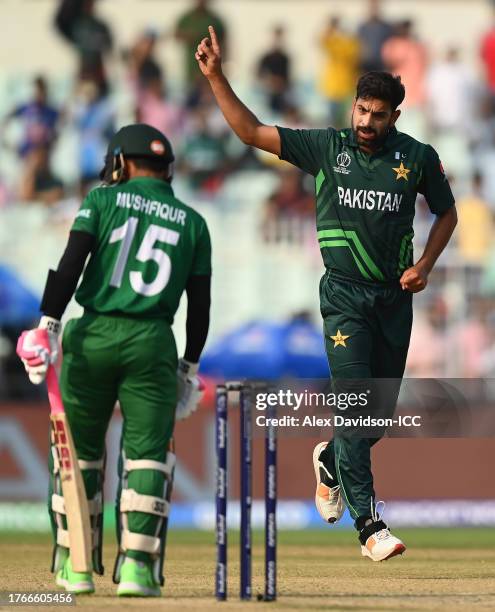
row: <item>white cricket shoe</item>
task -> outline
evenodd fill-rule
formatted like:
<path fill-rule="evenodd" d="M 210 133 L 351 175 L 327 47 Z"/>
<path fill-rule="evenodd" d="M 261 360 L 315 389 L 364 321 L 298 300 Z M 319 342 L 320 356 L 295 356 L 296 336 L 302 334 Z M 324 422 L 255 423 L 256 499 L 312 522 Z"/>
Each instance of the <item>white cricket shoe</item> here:
<path fill-rule="evenodd" d="M 380 529 L 370 534 L 365 543 L 361 545 L 361 551 L 363 556 L 368 557 L 374 561 L 383 561 L 405 552 L 406 547 L 402 541 L 391 534 L 389 529 L 385 523 L 381 520 L 381 516 L 378 511 L 378 507 L 381 503 L 383 512 L 386 503 L 380 501 L 374 504 L 372 499 L 371 504 L 372 521 L 364 530 L 372 528 L 373 524 L 380 523 L 380 525 L 375 525 L 375 528 L 380 527 Z M 364 539 L 364 533 L 361 537 Z"/>
<path fill-rule="evenodd" d="M 366 544 L 361 546 L 361 551 L 363 556 L 368 557 L 374 561 L 384 561 L 405 552 L 406 547 L 402 541 L 391 534 L 388 528 L 385 528 L 369 536 L 366 541 Z"/>
<path fill-rule="evenodd" d="M 320 515 L 324 521 L 332 524 L 338 521 L 343 515 L 345 508 L 344 502 L 340 490 L 340 485 L 331 486 L 334 479 L 323 464 L 319 459 L 320 454 L 324 450 L 328 443 L 326 442 L 320 442 L 315 448 L 313 452 L 313 461 L 317 486 L 316 484 L 315 503 L 316 507 Z"/>

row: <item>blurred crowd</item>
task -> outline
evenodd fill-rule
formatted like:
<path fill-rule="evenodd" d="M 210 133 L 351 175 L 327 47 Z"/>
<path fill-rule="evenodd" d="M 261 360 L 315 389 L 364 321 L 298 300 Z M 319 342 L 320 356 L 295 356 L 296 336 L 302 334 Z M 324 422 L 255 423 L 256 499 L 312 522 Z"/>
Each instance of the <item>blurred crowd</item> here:
<path fill-rule="evenodd" d="M 75 64 L 73 87 L 62 104 L 53 102 L 49 81 L 39 74 L 32 81 L 32 95 L 4 116 L 1 127 L 3 149 L 12 148 L 19 168 L 16 185 L 0 174 L 0 207 L 32 201 L 53 206 L 67 198 L 81 198 L 97 183 L 108 140 L 123 119 L 148 123 L 163 131 L 171 140 L 177 153 L 175 173 L 194 195 L 206 199 L 221 198 L 225 181 L 239 173 L 255 170 L 271 178 L 273 187 L 261 210 L 259 237 L 266 244 L 303 243 L 307 234 L 303 227 L 314 223 L 314 187 L 312 179 L 268 155 L 258 154 L 240 144 L 232 135 L 195 63 L 194 50 L 210 25 L 214 25 L 226 58 L 234 56 L 235 49 L 227 23 L 212 0 L 192 0 L 166 34 L 150 28 L 138 34 L 129 49 L 118 48 L 111 26 L 100 15 L 96 0 L 59 0 L 53 19 L 56 33 L 72 48 Z M 495 372 L 495 356 L 490 346 L 495 333 L 495 250 L 492 238 L 495 207 L 495 41 L 495 20 L 479 38 L 479 72 L 475 72 L 454 43 L 434 57 L 412 18 L 393 23 L 384 14 L 379 0 L 369 0 L 363 19 L 352 27 L 338 15 L 329 15 L 315 39 L 321 57 L 321 71 L 310 85 L 295 78 L 294 65 L 297 32 L 288 32 L 282 20 L 273 26 L 269 48 L 252 49 L 256 58 L 253 74 L 244 76 L 256 112 L 264 121 L 292 127 L 347 126 L 357 78 L 365 71 L 386 69 L 401 76 L 407 90 L 398 127 L 438 148 L 452 184 L 458 203 L 460 221 L 454 243 L 444 267 L 454 267 L 465 282 L 464 313 L 454 290 L 445 295 L 445 277 L 427 300 L 413 345 L 411 372 L 418 372 L 413 356 L 426 337 L 436 338 L 435 345 L 469 351 L 476 343 L 476 355 L 462 371 L 468 376 Z M 70 129 L 77 138 L 77 176 L 69 181 L 54 163 L 53 154 L 62 135 Z M 157 59 L 159 46 L 168 45 L 172 37 L 183 49 L 181 88 L 170 85 L 166 64 Z M 432 220 L 424 202 L 418 201 L 417 249 L 424 243 Z M 123 68 L 124 79 L 111 79 L 116 62 Z M 14 122 L 20 135 L 13 141 L 6 136 Z"/>

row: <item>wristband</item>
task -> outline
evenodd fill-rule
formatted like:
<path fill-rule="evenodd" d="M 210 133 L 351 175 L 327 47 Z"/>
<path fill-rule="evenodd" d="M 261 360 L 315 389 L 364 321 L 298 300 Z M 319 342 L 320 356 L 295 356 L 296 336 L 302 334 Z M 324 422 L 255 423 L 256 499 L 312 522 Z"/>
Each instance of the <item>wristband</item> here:
<path fill-rule="evenodd" d="M 194 363 L 184 360 L 186 359 L 180 358 L 178 364 L 178 369 L 181 374 L 188 378 L 194 378 L 199 370 L 199 363 Z"/>

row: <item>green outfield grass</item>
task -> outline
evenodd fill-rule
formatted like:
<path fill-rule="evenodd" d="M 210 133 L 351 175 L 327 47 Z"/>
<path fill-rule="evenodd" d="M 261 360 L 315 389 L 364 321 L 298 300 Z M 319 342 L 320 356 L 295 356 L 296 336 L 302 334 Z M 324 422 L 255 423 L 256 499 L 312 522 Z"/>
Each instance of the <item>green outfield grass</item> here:
<path fill-rule="evenodd" d="M 158 600 L 118 599 L 113 595 L 115 588 L 111 581 L 115 547 L 112 533 L 106 539 L 104 555 L 106 576 L 96 578 L 97 592 L 94 596 L 78 598 L 78 605 L 86 610 L 99 610 L 118 606 L 126 610 L 137 611 L 152 608 L 187 611 L 203 609 L 236 610 L 265 605 L 282 610 L 475 610 L 495 610 L 495 529 L 404 529 L 395 531 L 408 545 L 407 554 L 384 563 L 374 563 L 361 557 L 354 531 L 329 530 L 287 531 L 279 532 L 279 599 L 275 604 L 241 603 L 237 600 L 239 563 L 238 532 L 229 533 L 229 582 L 230 598 L 227 603 L 216 603 L 213 597 L 213 584 L 215 551 L 213 533 L 199 531 L 170 531 L 169 536 L 164 597 Z M 2 533 L 0 537 L 0 590 L 48 590 L 53 588 L 53 579 L 48 569 L 51 553 L 49 539 L 46 535 Z M 255 593 L 261 592 L 263 585 L 263 533 L 254 532 L 253 588 Z"/>
<path fill-rule="evenodd" d="M 416 548 L 458 548 L 495 549 L 495 529 L 481 528 L 467 528 L 463 529 L 445 528 L 425 528 L 421 529 L 394 529 L 394 534 L 409 542 Z M 287 531 L 279 531 L 278 536 L 278 541 L 281 546 L 290 545 L 321 546 L 324 541 L 330 545 L 343 546 L 354 546 L 357 541 L 356 533 L 353 529 L 345 530 L 320 529 Z M 170 537 L 184 544 L 192 543 L 199 543 L 206 544 L 214 542 L 214 534 L 203 531 L 170 531 Z M 254 543 L 263 544 L 263 531 L 253 531 L 253 539 Z M 228 532 L 233 544 L 239 542 L 239 531 Z"/>

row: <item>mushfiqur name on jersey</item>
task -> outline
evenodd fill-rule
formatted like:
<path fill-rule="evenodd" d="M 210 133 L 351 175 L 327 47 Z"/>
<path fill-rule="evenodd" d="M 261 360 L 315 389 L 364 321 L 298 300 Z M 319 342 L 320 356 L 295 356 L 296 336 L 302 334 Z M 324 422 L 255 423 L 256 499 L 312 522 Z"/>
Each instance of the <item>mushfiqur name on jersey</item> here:
<path fill-rule="evenodd" d="M 141 211 L 147 214 L 155 216 L 167 221 L 174 222 L 184 227 L 187 215 L 186 211 L 173 206 L 171 204 L 145 198 L 139 194 L 119 191 L 116 198 L 116 207 L 132 209 L 135 211 Z"/>

